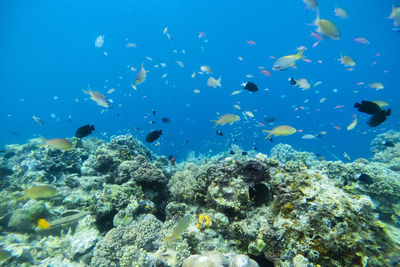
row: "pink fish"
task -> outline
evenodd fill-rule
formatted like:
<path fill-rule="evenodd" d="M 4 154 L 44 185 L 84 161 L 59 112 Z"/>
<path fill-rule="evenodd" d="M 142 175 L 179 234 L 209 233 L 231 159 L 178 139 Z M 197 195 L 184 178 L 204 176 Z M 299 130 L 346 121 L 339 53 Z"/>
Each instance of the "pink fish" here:
<path fill-rule="evenodd" d="M 374 60 L 371 64 L 371 66 L 376 65 L 377 62 L 375 61 Z"/>
<path fill-rule="evenodd" d="M 377 53 L 376 55 L 375 53 L 375 57 L 380 57 L 381 55 L 381 53 Z"/>
<path fill-rule="evenodd" d="M 204 32 L 199 32 L 198 38 L 205 38 L 206 36 Z"/>
<path fill-rule="evenodd" d="M 359 82 L 355 85 L 360 85 L 358 86 L 363 85 L 366 83 L 362 82 Z"/>
<path fill-rule="evenodd" d="M 275 56 L 269 56 L 270 59 L 275 59 Z"/>
<path fill-rule="evenodd" d="M 349 72 L 354 70 L 354 68 L 347 68 L 346 71 L 350 71 Z"/>
<path fill-rule="evenodd" d="M 341 127 L 336 125 L 333 127 L 338 130 L 341 130 Z"/>
<path fill-rule="evenodd" d="M 303 132 L 303 129 L 298 129 L 297 132 Z"/>
<path fill-rule="evenodd" d="M 305 58 L 302 60 L 308 63 L 312 63 L 313 62 L 309 59 Z"/>
<path fill-rule="evenodd" d="M 265 124 L 261 122 L 259 122 L 257 123 L 261 126 L 265 126 Z"/>
<path fill-rule="evenodd" d="M 267 76 L 271 76 L 271 75 L 270 71 L 266 70 L 261 70 L 261 73 Z"/>
<path fill-rule="evenodd" d="M 322 62 L 322 60 L 318 60 L 317 62 L 321 64 Z"/>
<path fill-rule="evenodd" d="M 354 42 L 361 44 L 366 45 L 370 44 L 369 40 L 365 39 L 367 38 L 359 37 L 356 36 L 353 38 Z"/>
<path fill-rule="evenodd" d="M 324 38 L 319 34 L 315 32 L 311 32 L 311 35 L 309 35 L 320 41 Z"/>
<path fill-rule="evenodd" d="M 252 40 L 247 40 L 247 43 L 250 45 L 256 45 L 256 42 Z"/>
<path fill-rule="evenodd" d="M 318 45 L 320 41 L 315 42 L 312 46 L 313 48 L 317 46 Z"/>
<path fill-rule="evenodd" d="M 336 109 L 344 108 L 344 105 L 338 105 L 333 108 Z"/>

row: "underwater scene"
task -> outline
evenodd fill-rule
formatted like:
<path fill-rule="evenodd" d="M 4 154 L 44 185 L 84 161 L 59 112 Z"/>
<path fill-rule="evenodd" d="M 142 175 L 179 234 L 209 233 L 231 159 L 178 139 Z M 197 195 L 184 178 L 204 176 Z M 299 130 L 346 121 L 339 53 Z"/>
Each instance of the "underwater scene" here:
<path fill-rule="evenodd" d="M 0 266 L 191 267 L 267 267 L 400 266 L 400 111 L 400 0 L 310 0 L 268 1 L 262 0 L 200 1 L 180 0 L 48 1 L 5 0 L 0 2 L 0 103 Z"/>

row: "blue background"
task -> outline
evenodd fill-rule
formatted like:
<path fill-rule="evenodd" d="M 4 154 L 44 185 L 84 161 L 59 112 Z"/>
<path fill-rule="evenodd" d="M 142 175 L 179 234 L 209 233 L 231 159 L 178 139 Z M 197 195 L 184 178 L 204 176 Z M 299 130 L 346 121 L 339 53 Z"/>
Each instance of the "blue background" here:
<path fill-rule="evenodd" d="M 0 3 L 0 104 L 1 144 L 21 143 L 40 134 L 48 138 L 72 137 L 78 127 L 88 123 L 96 125 L 94 136 L 107 139 L 114 134 L 131 133 L 142 141 L 151 129 L 163 129 L 163 134 L 158 143 L 146 144 L 157 154 L 176 155 L 182 160 L 189 151 L 211 154 L 228 149 L 235 138 L 237 144 L 247 150 L 255 145 L 261 152 L 268 153 L 271 147 L 279 142 L 291 144 L 295 149 L 316 152 L 332 159 L 327 150 L 342 158 L 345 151 L 353 158 L 371 156 L 369 144 L 376 135 L 390 129 L 399 130 L 400 34 L 392 30 L 393 22 L 387 18 L 392 10 L 392 1 L 320 1 L 321 18 L 329 19 L 337 25 L 343 35 L 340 41 L 325 39 L 315 48 L 310 47 L 316 40 L 309 35 L 315 27 L 309 26 L 316 18 L 316 11 L 306 11 L 302 1 L 266 1 L 256 0 L 208 1 L 36 1 L 8 0 Z M 386 122 L 376 128 L 369 128 L 366 124 L 369 115 L 359 113 L 352 107 L 356 101 L 380 99 L 389 102 L 393 112 Z M 308 48 L 304 55 L 313 62 L 297 61 L 297 68 L 278 72 L 271 70 L 274 60 L 268 56 L 278 57 L 296 53 L 296 48 L 303 45 Z M 115 88 L 115 92 L 106 96 L 114 101 L 113 108 L 101 113 L 103 109 L 81 92 L 89 85 L 94 89 L 106 94 L 108 89 Z M 272 143 L 264 139 L 263 129 L 270 129 L 284 123 L 304 131 L 285 137 L 276 137 Z M 214 129 L 211 120 L 217 118 L 217 114 L 234 113 L 240 116 L 241 121 Z M 324 83 L 306 91 L 290 86 L 288 77 L 305 78 L 312 84 L 320 80 Z M 142 62 L 148 71 L 146 80 L 135 92 L 129 84 L 134 83 L 137 72 L 131 72 L 129 66 L 139 69 Z M 354 58 L 357 64 L 351 73 L 337 61 L 341 52 Z M 240 84 L 247 81 L 255 82 L 260 89 L 257 93 L 244 92 L 231 97 L 233 91 L 242 90 Z M 206 82 L 209 76 L 217 78 L 222 75 L 222 88 L 208 88 Z M 334 16 L 335 5 L 348 10 L 350 18 L 344 20 Z M 214 73 L 190 77 L 194 71 L 200 71 L 200 65 L 210 65 Z M 316 134 L 322 130 L 328 133 L 321 138 L 306 140 L 301 138 L 305 133 Z M 378 91 L 367 87 L 368 82 L 383 82 L 385 89 Z M 353 114 L 358 114 L 358 124 L 354 130 L 347 132 L 346 127 L 351 123 Z M 353 42 L 354 35 L 367 38 L 372 44 L 364 45 Z M 104 44 L 100 49 L 93 44 L 98 35 L 104 35 Z M 273 126 L 262 120 L 265 115 L 277 117 Z M 32 120 L 32 114 L 42 118 L 46 125 L 41 126 Z M 261 74 L 258 65 L 272 72 L 271 78 Z M 242 111 L 252 111 L 256 117 L 246 119 Z M 165 124 L 160 121 L 160 117 L 169 117 L 173 123 Z M 163 32 L 166 26 L 173 39 L 169 40 Z M 125 48 L 128 42 L 137 44 L 137 48 Z M 166 62 L 166 68 L 154 68 L 161 62 Z M 198 37 L 199 31 L 206 33 L 206 39 Z M 183 69 L 176 64 L 178 60 L 185 63 Z M 241 111 L 232 107 L 240 101 Z M 215 135 L 216 129 L 224 133 L 223 137 Z M 246 40 L 254 40 L 257 45 L 249 45 Z M 324 103 L 318 103 L 322 97 L 328 98 Z M 257 123 L 262 121 L 266 126 L 261 128 Z M 194 94 L 193 89 L 200 89 L 200 94 Z M 156 117 L 151 114 L 151 109 L 156 109 Z M 73 121 L 66 122 L 70 114 Z M 367 85 L 356 86 L 361 81 Z M 250 73 L 254 78 L 245 78 Z M 305 108 L 295 111 L 300 105 Z M 339 105 L 345 108 L 334 109 Z M 237 59 L 243 57 L 243 63 Z"/>

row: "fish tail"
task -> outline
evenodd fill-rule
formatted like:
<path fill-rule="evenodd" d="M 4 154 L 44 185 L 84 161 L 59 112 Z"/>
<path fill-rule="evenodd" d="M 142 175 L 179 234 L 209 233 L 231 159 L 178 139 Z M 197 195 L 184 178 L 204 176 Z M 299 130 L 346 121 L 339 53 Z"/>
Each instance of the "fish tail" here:
<path fill-rule="evenodd" d="M 214 129 L 217 125 L 221 124 L 216 120 L 209 120 L 217 123 L 214 125 Z"/>
<path fill-rule="evenodd" d="M 296 55 L 296 58 L 299 59 L 300 59 L 304 58 L 303 53 L 306 49 L 305 46 L 303 49 L 302 47 Z"/>
<path fill-rule="evenodd" d="M 271 133 L 264 139 L 266 139 L 270 138 L 273 134 Z M 272 132 L 270 131 L 269 131 L 267 132 Z"/>
<path fill-rule="evenodd" d="M 89 92 L 83 89 L 81 89 L 83 93 L 84 92 L 85 94 L 89 94 Z"/>

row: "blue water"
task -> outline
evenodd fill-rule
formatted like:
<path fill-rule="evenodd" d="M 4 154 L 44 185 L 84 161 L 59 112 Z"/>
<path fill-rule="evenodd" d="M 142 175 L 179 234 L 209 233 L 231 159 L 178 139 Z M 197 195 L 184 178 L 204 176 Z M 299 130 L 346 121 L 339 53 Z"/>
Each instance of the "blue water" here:
<path fill-rule="evenodd" d="M 146 145 L 155 152 L 166 155 L 173 154 L 182 160 L 189 151 L 210 154 L 226 150 L 234 143 L 248 150 L 256 146 L 260 152 L 268 153 L 272 146 L 280 142 L 291 144 L 295 149 L 317 152 L 331 159 L 328 150 L 342 159 L 345 151 L 352 159 L 371 156 L 369 144 L 376 135 L 390 129 L 399 130 L 400 34 L 393 30 L 392 20 L 387 19 L 391 11 L 393 1 L 321 1 L 321 18 L 329 19 L 337 25 L 343 35 L 340 41 L 325 39 L 315 48 L 310 47 L 316 40 L 309 35 L 315 27 L 307 25 L 315 21 L 316 11 L 306 11 L 302 1 L 256 1 L 252 0 L 212 1 L 49 1 L 45 0 L 31 1 L 14 0 L 0 2 L 0 58 L 1 144 L 21 143 L 40 134 L 48 138 L 72 137 L 78 127 L 88 123 L 96 125 L 94 136 L 107 139 L 114 134 L 130 133 L 142 141 L 151 129 L 163 129 L 163 136 L 155 143 Z M 393 112 L 387 121 L 374 129 L 365 125 L 369 115 L 359 113 L 352 107 L 356 101 L 380 99 L 389 102 Z M 296 48 L 303 45 L 309 49 L 304 53 L 312 62 L 297 61 L 297 68 L 278 72 L 271 70 L 275 58 L 296 53 Z M 86 89 L 89 83 L 93 89 L 105 93 L 115 87 L 115 92 L 106 96 L 113 100 L 113 108 L 101 113 L 104 109 L 89 99 L 80 89 Z M 270 129 L 283 123 L 304 131 L 285 137 L 276 137 L 273 142 L 264 139 L 263 129 Z M 217 118 L 217 114 L 234 113 L 240 116 L 241 120 L 232 125 L 214 128 L 211 120 Z M 290 86 L 288 77 L 305 78 L 312 84 L 320 80 L 324 83 L 306 91 Z M 132 72 L 128 67 L 139 69 L 142 62 L 148 71 L 146 80 L 135 92 L 129 84 L 134 83 L 137 72 Z M 233 91 L 241 89 L 240 83 L 252 80 L 260 89 L 257 93 L 244 92 L 231 97 Z M 353 56 L 357 64 L 351 73 L 338 62 L 341 53 Z M 383 82 L 385 89 L 378 91 L 364 86 L 356 86 L 357 82 Z M 217 78 L 222 75 L 222 88 L 208 88 L 206 82 L 209 76 Z M 345 20 L 334 16 L 333 10 L 336 5 L 347 10 L 351 18 Z M 214 70 L 211 75 L 198 75 L 192 80 L 191 73 L 200 71 L 200 65 L 209 65 Z M 305 133 L 316 134 L 323 131 L 328 133 L 321 138 L 306 140 L 301 138 Z M 358 114 L 358 124 L 354 130 L 347 132 L 346 127 L 351 123 L 353 114 Z M 371 43 L 365 46 L 352 41 L 355 35 L 367 38 Z M 98 49 L 94 44 L 98 35 L 104 35 L 104 45 Z M 264 115 L 277 117 L 273 126 L 263 121 Z M 41 126 L 32 120 L 32 114 L 42 118 L 46 126 Z M 272 72 L 271 78 L 261 74 L 258 65 Z M 255 117 L 246 121 L 243 111 L 252 111 Z M 161 116 L 172 119 L 172 124 L 165 124 L 160 121 Z M 169 40 L 163 31 L 166 26 L 173 39 Z M 125 48 L 127 42 L 136 44 L 137 48 Z M 215 135 L 216 128 L 224 133 L 223 137 Z M 199 32 L 205 32 L 205 38 L 198 38 Z M 234 109 L 233 104 L 238 104 L 243 110 Z M 248 40 L 256 41 L 256 45 L 248 45 Z M 177 65 L 178 60 L 186 65 L 182 68 Z M 161 62 L 168 66 L 155 68 Z M 201 90 L 199 94 L 193 93 L 194 88 Z M 266 125 L 262 128 L 257 122 L 262 122 Z M 152 115 L 152 109 L 156 109 L 156 116 Z M 249 73 L 255 78 L 245 78 Z M 318 103 L 325 96 L 326 102 Z M 72 122 L 66 121 L 71 114 Z M 333 107 L 345 105 L 338 109 Z"/>

